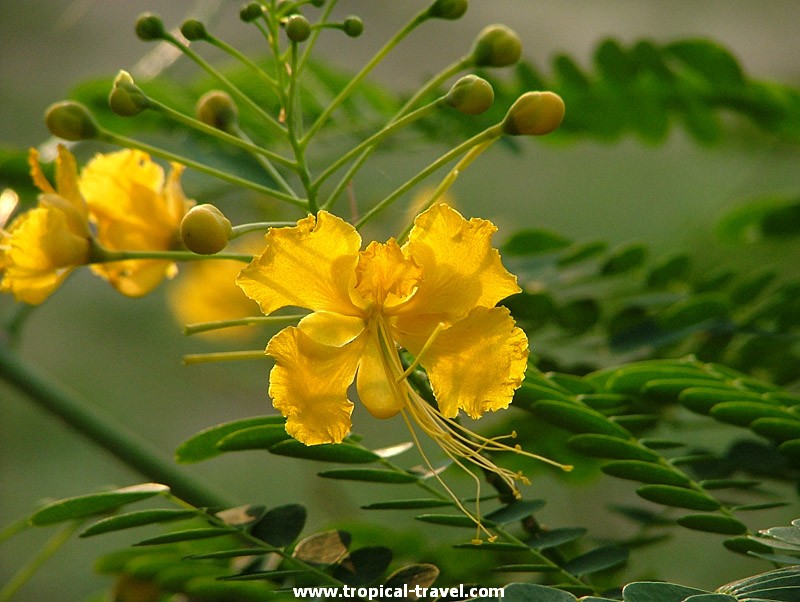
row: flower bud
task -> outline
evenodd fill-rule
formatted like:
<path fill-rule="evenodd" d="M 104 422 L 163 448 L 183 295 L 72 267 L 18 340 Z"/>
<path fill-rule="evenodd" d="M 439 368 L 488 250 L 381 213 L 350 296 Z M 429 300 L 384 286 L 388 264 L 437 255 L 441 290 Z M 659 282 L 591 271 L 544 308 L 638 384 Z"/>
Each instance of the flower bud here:
<path fill-rule="evenodd" d="M 261 17 L 264 12 L 264 8 L 259 2 L 251 2 L 241 7 L 239 15 L 241 20 L 245 22 L 252 22 Z"/>
<path fill-rule="evenodd" d="M 430 17 L 451 20 L 455 20 L 460 18 L 466 11 L 468 7 L 468 0 L 436 0 L 433 5 L 429 8 L 428 13 Z"/>
<path fill-rule="evenodd" d="M 357 38 L 363 33 L 364 27 L 363 22 L 358 16 L 349 16 L 342 22 L 342 29 L 346 35 L 352 38 Z"/>
<path fill-rule="evenodd" d="M 325 4 L 325 0 L 311 0 L 311 2 L 310 2 L 313 6 L 318 8 L 323 6 Z"/>
<path fill-rule="evenodd" d="M 553 131 L 560 125 L 565 113 L 565 105 L 560 96 L 552 92 L 547 91 L 543 92 L 528 92 L 519 97 L 509 110 L 502 123 L 504 133 L 510 135 L 544 135 Z"/>
<path fill-rule="evenodd" d="M 303 16 L 299 14 L 294 14 L 287 18 L 285 26 L 286 36 L 292 41 L 297 43 L 305 41 L 311 35 L 311 29 L 309 21 Z"/>
<path fill-rule="evenodd" d="M 238 122 L 238 109 L 231 97 L 224 91 L 213 90 L 206 93 L 199 99 L 196 105 L 196 114 L 198 119 L 205 124 L 227 132 L 234 125 Z"/>
<path fill-rule="evenodd" d="M 197 19 L 191 19 L 184 22 L 181 27 L 181 33 L 187 40 L 192 41 L 204 40 L 208 38 L 208 34 L 205 25 Z"/>
<path fill-rule="evenodd" d="M 108 100 L 111 110 L 118 115 L 123 116 L 134 116 L 149 108 L 150 104 L 148 97 L 135 83 L 131 75 L 122 69 L 118 74 L 114 81 L 112 90 Z"/>
<path fill-rule="evenodd" d="M 166 32 L 162 20 L 159 16 L 152 13 L 144 13 L 137 19 L 135 27 L 136 34 L 141 40 L 146 41 L 159 40 L 164 39 Z"/>
<path fill-rule="evenodd" d="M 474 75 L 468 75 L 459 79 L 452 87 L 445 98 L 446 103 L 453 108 L 462 113 L 468 115 L 477 115 L 482 113 L 490 108 L 494 100 L 494 92 L 490 83 L 484 79 Z"/>
<path fill-rule="evenodd" d="M 180 231 L 183 244 L 191 251 L 198 254 L 209 255 L 217 253 L 226 247 L 232 234 L 232 228 L 231 223 L 218 208 L 210 204 L 203 204 L 191 208 L 186 214 L 181 222 Z"/>
<path fill-rule="evenodd" d="M 521 40 L 513 30 L 503 25 L 496 24 L 485 27 L 479 34 L 472 49 L 472 55 L 475 66 L 482 67 L 503 67 L 512 65 L 520 60 L 522 49 Z"/>
<path fill-rule="evenodd" d="M 53 135 L 65 140 L 74 141 L 93 139 L 99 135 L 100 130 L 98 125 L 89 111 L 84 105 L 73 101 L 62 101 L 52 105 L 45 111 L 45 125 Z"/>

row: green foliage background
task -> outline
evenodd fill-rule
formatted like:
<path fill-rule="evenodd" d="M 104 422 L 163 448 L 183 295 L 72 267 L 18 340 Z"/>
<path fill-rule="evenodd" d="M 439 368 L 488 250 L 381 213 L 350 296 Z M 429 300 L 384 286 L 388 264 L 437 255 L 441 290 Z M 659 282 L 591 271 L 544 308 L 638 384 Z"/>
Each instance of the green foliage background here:
<path fill-rule="evenodd" d="M 784 32 L 791 3 L 775 3 L 773 11 L 751 11 L 747 3 L 731 3 L 723 13 L 697 4 L 658 3 L 631 12 L 617 2 L 600 3 L 591 11 L 544 3 L 474 0 L 467 21 L 435 24 L 402 47 L 378 76 L 400 94 L 466 51 L 465 42 L 487 22 L 507 22 L 519 30 L 532 70 L 492 74 L 511 99 L 520 84 L 539 79 L 565 96 L 570 118 L 556 140 L 495 149 L 461 177 L 453 191 L 463 212 L 493 219 L 507 240 L 503 258 L 527 286 L 528 296 L 508 301 L 528 329 L 543 369 L 579 375 L 625 361 L 699 353 L 703 362 L 720 362 L 795 390 L 797 382 L 797 227 L 797 147 L 800 119 L 796 71 L 779 61 L 796 50 Z M 215 423 L 266 413 L 266 364 L 180 367 L 180 355 L 221 345 L 185 339 L 166 315 L 161 293 L 134 303 L 122 300 L 81 273 L 33 316 L 21 342 L 24 355 L 170 452 L 193 433 Z M 250 451 L 227 455 L 190 468 L 237 499 L 273 507 L 300 501 L 309 507 L 305 533 L 356 523 L 360 546 L 378 539 L 364 524 L 388 524 L 407 557 L 446 559 L 448 545 L 463 539 L 461 530 L 418 524 L 410 512 L 370 514 L 353 508 L 399 496 L 386 488 L 317 478 L 332 466 Z M 40 498 L 81 495 L 106 483 L 127 484 L 141 480 L 3 387 L 1 504 L 7 521 L 28 514 Z M 652 437 L 669 438 L 677 433 L 693 447 L 704 447 L 740 464 L 759 450 L 735 448 L 747 430 L 728 427 L 725 423 L 750 425 L 752 417 L 706 420 L 686 412 L 686 387 L 668 383 L 592 389 L 543 377 L 543 384 L 608 416 L 657 415 L 663 423 Z M 525 497 L 548 500 L 537 518 L 558 527 L 587 527 L 595 539 L 659 532 L 657 523 L 629 521 L 632 511 L 598 512 L 608 504 L 648 506 L 633 495 L 634 485 L 601 475 L 595 462 L 569 480 L 542 473 Z M 645 94 L 615 69 L 643 37 L 666 54 L 673 42 L 701 37 L 720 40 L 743 65 L 745 77 L 722 55 L 708 73 L 694 69 L 684 50 L 685 96 L 699 103 L 673 111 L 671 130 L 649 126 L 663 121 Z M 719 544 L 724 538 L 673 528 L 671 542 L 633 552 L 627 580 L 656 577 L 706 589 L 767 569 L 766 563 L 732 555 Z M 65 5 L 42 3 L 4 20 L 32 36 L 56 12 L 70 36 L 49 25 L 47 33 L 76 47 L 75 70 L 65 82 L 111 73 L 147 50 L 124 26 L 93 24 L 103 9 L 95 5 L 70 26 Z M 90 560 L 133 541 L 124 534 L 70 542 L 25 591 L 33 599 L 79 599 L 108 583 L 91 575 Z M 360 199 L 401 181 L 397 165 L 410 173 L 436 155 L 422 150 L 432 140 L 449 141 L 474 126 L 457 119 L 430 124 L 379 157 L 356 183 Z M 354 2 L 346 10 L 364 16 L 369 37 L 356 41 L 333 40 L 327 54 L 344 69 L 359 65 L 407 10 Z M 765 478 L 790 507 L 756 513 L 745 522 L 754 529 L 786 525 L 796 516 L 795 472 L 761 475 L 755 462 L 745 477 Z M 377 448 L 406 440 L 400 424 L 377 423 L 362 412 L 354 421 L 366 447 Z M 0 550 L 0 582 L 15 569 L 17 559 L 39 547 L 48 534 L 31 531 Z M 25 145 L 45 138 L 44 127 L 13 125 L 4 112 L 4 142 Z M 526 434 L 548 451 L 564 449 L 568 429 Z M 450 581 L 468 575 L 475 558 L 463 553 L 441 568 Z M 139 2 L 127 11 L 158 10 L 177 23 L 187 8 Z M 90 54 L 80 40 L 91 34 L 110 40 L 114 52 Z M 720 462 L 709 462 L 695 479 L 729 478 Z M 37 52 L 20 41 L 5 48 L 20 64 Z M 195 177 L 186 186 L 206 201 L 218 192 Z M 41 92 L 43 106 L 67 94 L 53 81 Z M 533 395 L 518 405 L 541 416 L 549 411 Z M 382 112 L 380 104 L 358 107 L 360 117 L 377 121 Z M 32 125 L 39 122 L 31 102 L 17 105 Z M 645 118 L 625 126 L 627 101 Z M 3 94 L 18 103 L 30 92 L 4 87 Z M 585 86 L 561 51 L 596 85 Z M 250 344 L 261 347 L 269 334 L 261 332 Z M 515 235 L 522 227 L 548 231 Z M 584 244 L 602 242 L 591 256 Z M 400 208 L 385 217 L 389 223 L 403 213 Z M 781 84 L 752 85 L 749 78 Z M 368 233 L 382 239 L 381 225 Z"/>

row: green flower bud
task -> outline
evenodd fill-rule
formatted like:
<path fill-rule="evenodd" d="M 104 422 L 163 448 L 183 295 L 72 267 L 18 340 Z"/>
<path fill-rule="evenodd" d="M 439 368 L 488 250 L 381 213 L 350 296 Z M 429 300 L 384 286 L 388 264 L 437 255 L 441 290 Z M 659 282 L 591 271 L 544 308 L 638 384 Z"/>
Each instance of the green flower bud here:
<path fill-rule="evenodd" d="M 451 20 L 455 20 L 460 18 L 466 11 L 468 7 L 468 0 L 436 0 L 432 6 L 427 10 L 430 17 Z"/>
<path fill-rule="evenodd" d="M 181 27 L 181 33 L 187 40 L 192 41 L 204 40 L 208 38 L 208 34 L 205 25 L 197 19 L 191 19 L 184 22 Z"/>
<path fill-rule="evenodd" d="M 292 0 L 279 0 L 276 7 L 276 11 L 278 15 L 285 16 L 300 14 L 297 8 Z"/>
<path fill-rule="evenodd" d="M 166 31 L 162 20 L 158 15 L 151 13 L 144 13 L 137 19 L 135 27 L 136 34 L 142 41 L 162 40 L 166 35 Z"/>
<path fill-rule="evenodd" d="M 285 27 L 286 35 L 291 41 L 299 43 L 305 41 L 311 35 L 311 29 L 309 21 L 303 16 L 299 14 L 290 15 L 286 20 Z"/>
<path fill-rule="evenodd" d="M 565 105 L 560 96 L 552 92 L 528 92 L 519 97 L 509 110 L 502 124 L 504 133 L 510 135 L 545 135 L 555 130 L 562 122 L 565 112 Z"/>
<path fill-rule="evenodd" d="M 363 22 L 358 16 L 349 16 L 342 22 L 342 29 L 346 35 L 352 38 L 358 37 L 363 33 L 364 27 Z"/>
<path fill-rule="evenodd" d="M 503 25 L 495 24 L 486 27 L 479 33 L 472 50 L 473 63 L 479 67 L 503 67 L 515 64 L 521 58 L 522 46 L 519 36 L 511 29 Z"/>
<path fill-rule="evenodd" d="M 121 116 L 134 116 L 149 108 L 150 104 L 147 95 L 137 86 L 129 73 L 121 69 L 114 81 L 113 87 L 108 99 L 109 105 L 113 112 Z"/>
<path fill-rule="evenodd" d="M 87 140 L 98 137 L 100 130 L 98 125 L 89 111 L 84 105 L 73 101 L 62 101 L 52 105 L 45 111 L 45 122 L 48 129 L 53 135 L 66 140 L 73 141 Z"/>
<path fill-rule="evenodd" d="M 261 17 L 264 12 L 264 7 L 257 2 L 250 2 L 242 7 L 240 10 L 240 19 L 245 22 L 252 22 Z"/>
<path fill-rule="evenodd" d="M 181 222 L 180 231 L 183 244 L 191 251 L 198 254 L 209 255 L 217 253 L 225 248 L 232 235 L 232 228 L 231 223 L 218 208 L 210 204 L 203 204 L 191 208 L 186 214 Z"/>
<path fill-rule="evenodd" d="M 318 8 L 323 6 L 325 4 L 325 0 L 311 0 L 311 2 L 310 2 L 313 6 Z"/>
<path fill-rule="evenodd" d="M 489 109 L 493 103 L 494 99 L 494 92 L 490 83 L 484 79 L 474 75 L 468 75 L 459 79 L 452 87 L 445 98 L 445 102 L 450 106 L 460 112 L 467 115 L 477 115 L 482 113 Z"/>
<path fill-rule="evenodd" d="M 198 119 L 205 124 L 227 132 L 238 122 L 238 109 L 230 95 L 223 91 L 214 90 L 203 95 L 198 101 L 196 105 L 196 114 Z"/>

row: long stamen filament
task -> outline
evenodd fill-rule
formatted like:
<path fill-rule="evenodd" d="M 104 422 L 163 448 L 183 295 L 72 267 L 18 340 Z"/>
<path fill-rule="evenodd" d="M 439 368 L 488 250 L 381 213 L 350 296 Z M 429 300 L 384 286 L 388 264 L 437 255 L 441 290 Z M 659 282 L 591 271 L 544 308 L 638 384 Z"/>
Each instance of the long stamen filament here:
<path fill-rule="evenodd" d="M 445 327 L 445 323 L 439 322 L 431 334 L 409 367 L 398 377 L 397 377 L 395 382 L 399 383 L 407 378 L 419 364 L 422 357 L 427 351 L 441 332 Z"/>

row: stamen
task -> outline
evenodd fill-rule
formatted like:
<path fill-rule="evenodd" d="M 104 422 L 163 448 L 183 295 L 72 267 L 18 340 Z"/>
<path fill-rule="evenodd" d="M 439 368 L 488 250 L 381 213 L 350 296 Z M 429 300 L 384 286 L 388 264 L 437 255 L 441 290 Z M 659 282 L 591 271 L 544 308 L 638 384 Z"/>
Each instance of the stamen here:
<path fill-rule="evenodd" d="M 395 381 L 398 383 L 407 378 L 419 364 L 422 357 L 430 347 L 439 334 L 445 327 L 445 323 L 439 322 L 431 334 L 414 360 L 409 366 Z"/>
<path fill-rule="evenodd" d="M 265 359 L 266 357 L 264 350 L 253 350 L 251 351 L 242 351 L 220 352 L 200 354 L 188 354 L 183 356 L 183 361 L 184 365 L 192 365 L 206 363 L 213 363 L 227 361 L 254 360 L 255 359 Z"/>

